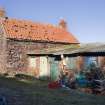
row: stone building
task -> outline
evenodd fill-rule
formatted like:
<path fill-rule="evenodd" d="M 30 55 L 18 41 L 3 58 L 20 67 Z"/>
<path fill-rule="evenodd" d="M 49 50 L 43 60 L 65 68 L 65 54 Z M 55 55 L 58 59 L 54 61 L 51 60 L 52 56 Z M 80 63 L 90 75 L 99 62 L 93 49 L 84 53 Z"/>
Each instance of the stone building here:
<path fill-rule="evenodd" d="M 2 9 L 0 9 L 0 72 L 3 73 L 7 72 L 10 74 L 20 73 L 24 73 L 36 76 L 37 77 L 45 75 L 50 75 L 50 67 L 48 61 L 48 57 L 44 50 L 50 48 L 59 48 L 65 45 L 65 46 L 74 45 L 78 45 L 79 42 L 77 40 L 71 33 L 66 30 L 66 26 L 67 27 L 65 20 L 61 20 L 58 26 L 54 26 L 50 24 L 44 24 L 30 21 L 24 20 L 12 19 L 5 17 L 5 11 Z M 44 53 L 41 53 L 42 52 Z"/>

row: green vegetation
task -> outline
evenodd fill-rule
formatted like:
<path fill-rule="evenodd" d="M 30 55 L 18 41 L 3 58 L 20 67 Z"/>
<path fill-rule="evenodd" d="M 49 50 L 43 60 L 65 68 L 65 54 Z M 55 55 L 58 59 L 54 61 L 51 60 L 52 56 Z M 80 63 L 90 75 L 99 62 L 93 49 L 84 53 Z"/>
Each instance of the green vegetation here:
<path fill-rule="evenodd" d="M 19 76 L 22 77 L 19 75 L 18 74 L 18 78 L 8 78 L 1 76 L 0 79 L 0 94 L 2 94 L 7 98 L 9 105 L 105 105 L 105 96 L 97 96 L 89 94 L 82 93 L 75 90 L 59 89 L 48 89 L 47 84 L 48 86 L 48 82 L 35 79 L 36 78 L 28 79 L 28 80 L 25 78 L 19 79 Z"/>

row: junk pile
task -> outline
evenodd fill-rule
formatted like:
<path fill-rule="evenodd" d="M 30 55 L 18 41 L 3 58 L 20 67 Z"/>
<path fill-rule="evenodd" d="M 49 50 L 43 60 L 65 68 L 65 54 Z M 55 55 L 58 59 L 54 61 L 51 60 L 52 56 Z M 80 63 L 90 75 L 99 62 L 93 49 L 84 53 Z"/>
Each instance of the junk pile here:
<path fill-rule="evenodd" d="M 53 82 L 49 83 L 49 88 L 54 88 L 52 89 L 63 87 L 63 88 L 78 89 L 82 91 L 87 93 L 100 94 L 105 95 L 105 76 L 100 68 L 93 68 L 95 69 L 91 69 L 90 72 L 86 72 L 86 71 L 84 72 L 82 71 L 78 73 L 74 73 L 74 71 L 66 69 L 65 71 L 61 71 L 59 78 L 60 79 L 55 82 Z"/>
<path fill-rule="evenodd" d="M 92 90 L 94 94 L 105 94 L 105 75 L 104 71 L 99 68 L 96 68 L 91 70 L 92 72 L 91 71 L 92 77 Z"/>

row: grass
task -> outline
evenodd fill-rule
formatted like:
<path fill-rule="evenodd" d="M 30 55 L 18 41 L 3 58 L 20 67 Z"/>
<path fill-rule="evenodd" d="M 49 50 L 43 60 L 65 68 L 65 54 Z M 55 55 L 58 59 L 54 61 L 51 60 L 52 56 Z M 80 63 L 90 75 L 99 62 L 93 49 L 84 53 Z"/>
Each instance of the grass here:
<path fill-rule="evenodd" d="M 105 96 L 97 96 L 90 94 L 82 93 L 78 91 L 74 90 L 70 90 L 59 88 L 61 89 L 48 89 L 47 84 L 48 86 L 48 82 L 34 79 L 32 80 L 24 80 L 26 81 L 19 80 L 15 78 L 10 78 L 0 77 L 0 94 L 2 94 L 7 98 L 8 104 L 9 105 L 105 105 Z"/>

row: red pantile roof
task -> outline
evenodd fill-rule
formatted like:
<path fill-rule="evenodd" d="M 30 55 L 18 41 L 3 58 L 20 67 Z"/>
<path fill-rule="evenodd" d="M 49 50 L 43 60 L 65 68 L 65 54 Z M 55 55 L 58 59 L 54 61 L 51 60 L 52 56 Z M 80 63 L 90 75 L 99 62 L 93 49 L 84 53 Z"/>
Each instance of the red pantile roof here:
<path fill-rule="evenodd" d="M 22 40 L 31 40 L 36 41 L 36 40 L 40 41 L 55 42 L 73 43 L 78 43 L 77 39 L 69 32 L 67 32 L 67 31 L 56 26 L 51 25 L 47 24 L 36 23 L 34 22 L 24 20 L 10 19 L 5 19 L 3 22 L 4 27 L 7 35 L 7 38 Z"/>

